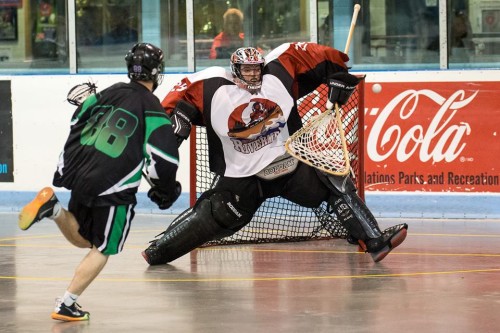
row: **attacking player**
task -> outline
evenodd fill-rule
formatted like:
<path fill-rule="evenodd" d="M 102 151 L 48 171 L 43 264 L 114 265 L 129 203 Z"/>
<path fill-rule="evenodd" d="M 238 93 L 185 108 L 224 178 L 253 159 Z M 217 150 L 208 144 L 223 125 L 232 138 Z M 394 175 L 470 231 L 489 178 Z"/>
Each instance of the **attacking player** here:
<path fill-rule="evenodd" d="M 52 219 L 70 243 L 81 248 L 91 248 L 78 266 L 71 282 L 63 296 L 56 299 L 56 306 L 51 315 L 53 319 L 67 321 L 89 320 L 89 312 L 82 310 L 76 302 L 78 298 L 103 269 L 110 255 L 118 254 L 122 250 L 130 229 L 136 203 L 136 193 L 141 180 L 142 171 L 145 166 L 153 186 L 147 195 L 162 209 L 170 207 L 180 194 L 180 185 L 176 180 L 179 156 L 176 139 L 170 121 L 156 96 L 152 93 L 162 81 L 163 51 L 150 43 L 137 43 L 125 56 L 130 83 L 116 83 L 99 93 L 90 95 L 76 110 L 72 118 L 70 134 L 66 142 L 53 179 L 53 185 L 71 190 L 71 196 L 67 210 L 62 207 L 51 187 L 46 187 L 39 192 L 35 199 L 23 208 L 19 216 L 19 226 L 23 231 L 44 218 Z M 75 104 L 80 104 L 80 100 L 70 100 Z"/>
<path fill-rule="evenodd" d="M 375 262 L 382 260 L 389 252 L 404 241 L 408 226 L 404 223 L 381 231 L 374 217 L 356 192 L 356 188 L 349 177 L 332 176 L 301 162 L 286 154 L 284 144 L 289 136 L 303 126 L 297 108 L 297 100 L 325 83 L 329 86 L 328 100 L 339 105 L 346 103 L 359 81 L 357 77 L 348 73 L 346 65 L 349 56 L 335 49 L 312 43 L 288 43 L 280 46 L 267 55 L 266 62 L 257 49 L 251 47 L 241 48 L 235 51 L 230 58 L 231 71 L 218 67 L 212 67 L 186 77 L 171 90 L 161 103 L 172 120 L 175 134 L 181 142 L 188 137 L 192 124 L 207 127 L 210 170 L 216 174 L 211 189 L 202 194 L 192 208 L 185 211 L 142 253 L 149 265 L 168 263 L 209 241 L 232 235 L 246 225 L 260 206 L 267 198 L 280 196 L 305 207 L 314 208 L 326 201 L 342 224 L 366 252 L 370 253 Z M 280 174 L 274 174 L 271 170 L 280 170 Z"/>

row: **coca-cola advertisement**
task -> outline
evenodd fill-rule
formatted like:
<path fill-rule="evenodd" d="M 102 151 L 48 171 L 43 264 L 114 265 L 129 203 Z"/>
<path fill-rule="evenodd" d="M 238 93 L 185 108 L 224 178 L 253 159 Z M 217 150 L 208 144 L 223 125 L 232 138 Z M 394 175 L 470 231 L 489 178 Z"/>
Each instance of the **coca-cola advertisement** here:
<path fill-rule="evenodd" d="M 392 82 L 390 83 L 366 83 L 365 96 L 365 190 L 370 191 L 480 192 L 500 192 L 500 142 L 499 138 L 500 120 L 500 82 Z"/>

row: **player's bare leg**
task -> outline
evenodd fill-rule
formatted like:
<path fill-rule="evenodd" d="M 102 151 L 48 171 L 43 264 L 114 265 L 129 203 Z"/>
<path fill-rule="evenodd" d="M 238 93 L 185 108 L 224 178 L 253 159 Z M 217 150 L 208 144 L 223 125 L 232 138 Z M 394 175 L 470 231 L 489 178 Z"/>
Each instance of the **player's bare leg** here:
<path fill-rule="evenodd" d="M 54 220 L 62 233 L 69 242 L 74 245 L 81 248 L 90 248 L 91 246 L 90 242 L 81 236 L 78 231 L 79 230 L 79 226 L 73 214 L 62 207 L 52 188 L 48 187 L 45 187 L 37 193 L 37 195 L 31 202 L 24 206 L 19 215 L 18 222 L 20 229 L 25 230 L 29 229 L 34 224 L 46 218 Z"/>
<path fill-rule="evenodd" d="M 97 248 L 93 247 L 86 256 L 85 256 L 78 266 L 71 282 L 66 292 L 77 296 L 82 294 L 90 284 L 99 274 L 107 263 L 109 256 L 102 254 Z M 56 307 L 54 311 L 51 315 L 52 319 L 67 321 L 77 321 L 88 320 L 90 316 L 89 312 L 82 311 L 76 301 L 69 306 L 64 303 L 64 299 L 60 298 L 56 300 Z"/>
<path fill-rule="evenodd" d="M 106 264 L 109 256 L 101 253 L 96 247 L 92 247 L 88 254 L 86 255 L 80 263 L 75 272 L 75 274 L 67 290 L 75 294 L 80 295 L 100 273 Z"/>
<path fill-rule="evenodd" d="M 61 210 L 57 217 L 53 218 L 61 232 L 68 241 L 75 246 L 81 248 L 91 248 L 91 243 L 87 239 L 83 238 L 79 232 L 79 226 L 73 214 L 61 207 Z"/>
<path fill-rule="evenodd" d="M 39 222 L 45 218 L 54 220 L 61 232 L 69 242 L 77 247 L 84 248 L 91 248 L 91 243 L 79 234 L 79 226 L 73 214 L 62 207 L 53 191 L 49 186 L 39 191 L 36 197 L 21 210 L 18 221 L 19 227 L 23 230 L 27 230 L 35 223 Z M 51 318 L 64 321 L 81 321 L 88 320 L 90 316 L 88 312 L 82 311 L 76 301 L 77 297 L 84 291 L 100 272 L 107 262 L 108 256 L 105 256 L 93 246 L 90 251 L 78 266 L 72 281 L 65 294 L 74 295 L 69 302 L 65 303 L 64 297 L 56 299 L 56 306 L 51 315 Z"/>

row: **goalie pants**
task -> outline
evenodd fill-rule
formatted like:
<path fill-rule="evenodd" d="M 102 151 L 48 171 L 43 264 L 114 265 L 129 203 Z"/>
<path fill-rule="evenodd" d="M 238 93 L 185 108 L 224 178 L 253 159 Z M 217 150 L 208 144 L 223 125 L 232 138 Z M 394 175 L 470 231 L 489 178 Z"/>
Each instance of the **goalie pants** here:
<path fill-rule="evenodd" d="M 235 178 L 221 177 L 215 184 L 214 191 L 224 190 L 235 194 L 239 200 L 233 203 L 236 208 L 252 216 L 267 198 L 280 196 L 303 207 L 316 208 L 326 201 L 336 216 L 352 237 L 363 241 L 380 237 L 382 233 L 376 220 L 366 205 L 357 195 L 355 186 L 349 178 L 327 175 L 304 163 L 300 163 L 294 173 L 272 180 L 263 180 L 257 177 Z M 230 225 L 230 229 L 237 230 L 241 229 L 244 225 Z"/>
<path fill-rule="evenodd" d="M 216 181 L 212 188 L 215 191 L 224 190 L 235 194 L 239 199 L 236 205 L 243 210 L 253 215 L 265 200 L 269 198 L 280 196 L 299 205 L 309 208 L 315 208 L 328 199 L 330 195 L 330 191 L 319 178 L 316 169 L 300 162 L 297 168 L 293 173 L 271 180 L 264 180 L 254 176 L 241 178 L 221 177 Z"/>

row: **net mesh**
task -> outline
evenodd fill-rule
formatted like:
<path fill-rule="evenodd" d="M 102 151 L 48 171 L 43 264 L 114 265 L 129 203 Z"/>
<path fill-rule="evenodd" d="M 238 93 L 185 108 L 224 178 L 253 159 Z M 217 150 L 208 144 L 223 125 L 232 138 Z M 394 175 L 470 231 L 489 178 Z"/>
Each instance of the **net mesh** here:
<path fill-rule="evenodd" d="M 295 133 L 287 140 L 286 145 L 287 151 L 296 158 L 312 166 L 331 174 L 340 175 L 345 175 L 349 173 L 350 164 L 348 154 L 345 148 L 345 140 L 338 114 L 341 111 L 328 110 L 321 114 L 313 117 L 309 120 L 305 126 Z"/>
<path fill-rule="evenodd" d="M 312 209 L 300 206 L 281 197 L 274 197 L 266 200 L 257 211 L 249 224 L 231 236 L 207 243 L 203 246 L 238 244 L 282 242 L 293 242 L 319 239 L 342 238 L 347 238 L 347 231 L 340 223 L 334 214 L 328 212 L 327 204 L 323 203 L 320 207 Z M 351 175 L 360 189 L 360 157 L 362 153 L 358 133 L 359 115 L 358 111 L 362 95 L 358 86 L 346 105 L 342 107 L 341 116 L 345 134 L 351 169 Z M 191 170 L 194 177 L 196 198 L 210 188 L 214 175 L 209 169 L 208 156 L 208 148 L 205 127 L 196 127 L 195 132 L 196 142 L 191 153 Z M 325 85 L 321 85 L 314 91 L 298 101 L 298 109 L 304 123 L 307 123 L 309 119 L 322 113 L 326 108 L 326 97 L 328 89 Z"/>

